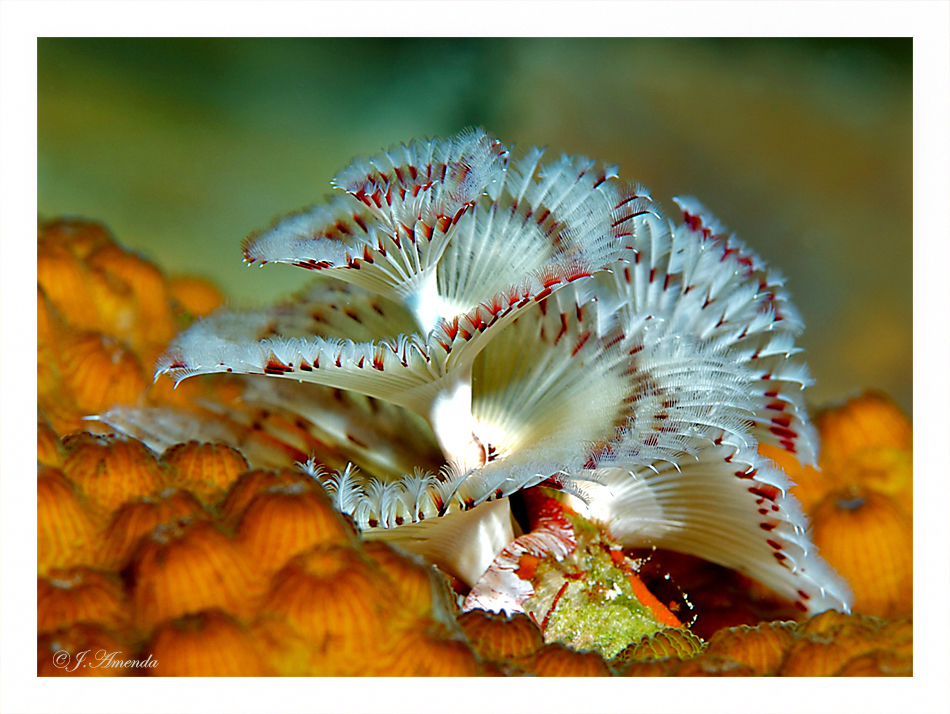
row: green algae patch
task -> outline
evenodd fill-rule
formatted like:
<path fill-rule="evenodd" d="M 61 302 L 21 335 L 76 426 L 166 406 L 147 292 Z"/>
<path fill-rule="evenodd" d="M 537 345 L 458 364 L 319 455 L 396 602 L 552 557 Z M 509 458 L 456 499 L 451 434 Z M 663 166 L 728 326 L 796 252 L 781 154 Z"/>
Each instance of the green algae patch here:
<path fill-rule="evenodd" d="M 649 605 L 640 601 L 629 579 L 633 571 L 617 545 L 610 543 L 597 527 L 577 516 L 566 514 L 574 530 L 578 545 L 573 552 L 560 560 L 550 557 L 541 560 L 532 580 L 535 592 L 525 603 L 526 611 L 540 624 L 546 643 L 560 642 L 580 651 L 596 651 L 606 659 L 611 659 L 634 643 L 667 627 L 656 615 Z"/>

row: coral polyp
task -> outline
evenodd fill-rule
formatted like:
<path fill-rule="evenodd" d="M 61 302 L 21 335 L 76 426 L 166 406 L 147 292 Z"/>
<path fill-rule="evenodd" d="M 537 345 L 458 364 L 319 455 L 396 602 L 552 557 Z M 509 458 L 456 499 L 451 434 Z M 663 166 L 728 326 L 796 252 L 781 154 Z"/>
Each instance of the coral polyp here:
<path fill-rule="evenodd" d="M 417 552 L 472 586 L 517 534 L 508 497 L 539 484 L 555 488 L 575 511 L 601 525 L 623 546 L 655 546 L 692 554 L 750 575 L 811 613 L 850 606 L 849 588 L 819 557 L 785 473 L 757 450 L 764 443 L 811 465 L 818 449 L 801 390 L 811 382 L 795 341 L 803 325 L 779 277 L 692 198 L 677 199 L 683 222 L 665 219 L 644 188 L 620 182 L 616 168 L 568 155 L 543 165 L 539 148 L 518 155 L 480 129 L 449 138 L 410 142 L 348 166 L 332 180 L 342 193 L 248 238 L 243 249 L 248 263 L 287 262 L 322 274 L 315 286 L 287 303 L 252 311 L 221 310 L 180 334 L 158 362 L 157 373 L 179 380 L 211 372 L 258 376 L 245 402 L 303 417 L 312 433 L 335 434 L 334 446 L 350 464 L 313 474 L 368 539 L 385 539 Z M 373 426 L 360 399 L 402 415 L 400 441 L 434 445 L 416 464 L 405 452 L 381 459 L 386 425 Z M 158 445 L 174 420 L 155 413 L 117 409 L 101 419 Z M 326 411 L 326 390 L 351 394 Z"/>

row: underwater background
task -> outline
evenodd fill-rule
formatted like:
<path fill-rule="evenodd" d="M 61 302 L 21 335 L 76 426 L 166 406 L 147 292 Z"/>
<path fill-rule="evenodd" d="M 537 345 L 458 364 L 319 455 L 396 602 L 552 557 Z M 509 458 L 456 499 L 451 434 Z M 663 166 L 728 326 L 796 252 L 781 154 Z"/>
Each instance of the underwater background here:
<path fill-rule="evenodd" d="M 415 137 L 445 136 L 478 124 L 508 144 L 548 146 L 550 155 L 581 154 L 619 165 L 621 178 L 646 185 L 665 214 L 678 219 L 671 196 L 692 194 L 788 280 L 788 287 L 808 329 L 800 340 L 816 384 L 808 391 L 811 404 L 824 407 L 870 388 L 886 391 L 908 412 L 912 407 L 912 41 L 908 39 L 711 40 L 673 39 L 98 39 L 38 39 L 38 205 L 41 218 L 70 216 L 103 221 L 121 241 L 171 273 L 210 277 L 239 305 L 263 304 L 302 286 L 311 276 L 287 265 L 252 271 L 242 264 L 240 240 L 276 217 L 314 203 L 330 192 L 329 179 L 352 159 Z"/>

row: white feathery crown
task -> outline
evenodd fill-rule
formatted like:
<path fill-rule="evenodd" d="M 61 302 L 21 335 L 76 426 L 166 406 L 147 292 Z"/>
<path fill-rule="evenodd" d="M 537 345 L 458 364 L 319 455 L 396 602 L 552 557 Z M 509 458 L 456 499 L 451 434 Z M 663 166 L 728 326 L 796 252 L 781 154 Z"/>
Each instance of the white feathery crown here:
<path fill-rule="evenodd" d="M 366 536 L 397 540 L 472 583 L 513 536 L 507 496 L 542 482 L 575 498 L 571 503 L 625 544 L 663 547 L 700 556 L 755 577 L 810 612 L 850 606 L 849 588 L 818 556 L 785 473 L 758 452 L 759 443 L 772 444 L 813 465 L 817 443 L 801 391 L 811 382 L 795 341 L 803 326 L 779 277 L 692 198 L 676 198 L 684 222 L 665 219 L 642 187 L 619 183 L 616 168 L 567 155 L 544 165 L 539 148 L 517 155 L 480 129 L 445 139 L 409 142 L 348 166 L 332 180 L 345 193 L 281 221 L 244 241 L 247 263 L 283 262 L 320 272 L 314 287 L 283 304 L 254 311 L 221 311 L 181 333 L 156 367 L 177 380 L 213 372 L 272 376 L 303 383 L 250 389 L 245 399 L 302 416 L 324 437 L 335 434 L 355 464 L 336 472 L 309 467 L 342 511 L 353 517 Z M 117 427 L 149 432 L 145 416 L 114 410 L 101 418 Z M 413 449 L 387 445 L 394 433 L 407 444 L 421 444 L 419 463 L 410 466 Z M 160 439 L 161 419 L 155 418 L 152 438 Z"/>

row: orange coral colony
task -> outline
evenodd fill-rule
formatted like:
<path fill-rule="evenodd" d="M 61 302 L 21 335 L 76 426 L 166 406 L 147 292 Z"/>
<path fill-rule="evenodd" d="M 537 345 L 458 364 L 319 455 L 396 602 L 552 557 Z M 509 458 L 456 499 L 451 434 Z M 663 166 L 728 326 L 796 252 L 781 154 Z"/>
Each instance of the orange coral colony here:
<path fill-rule="evenodd" d="M 168 479 L 151 452 L 138 441 L 112 437 L 95 436 L 85 433 L 78 433 L 63 440 L 67 454 L 63 469 L 72 482 L 80 488 L 90 508 L 95 512 L 105 516 L 129 500 L 159 493 L 168 485 Z"/>
<path fill-rule="evenodd" d="M 293 484 L 272 486 L 255 496 L 244 511 L 237 529 L 237 542 L 249 558 L 265 570 L 277 571 L 293 556 L 316 545 L 349 545 L 353 538 L 350 528 L 333 508 L 327 496 L 317 484 L 299 482 Z"/>
<path fill-rule="evenodd" d="M 120 570 L 124 568 L 141 539 L 149 534 L 156 527 L 183 519 L 211 518 L 211 514 L 205 511 L 201 503 L 189 492 L 176 489 L 168 489 L 153 497 L 145 497 L 126 502 L 112 513 L 111 520 L 104 530 L 101 541 L 100 560 L 102 567 L 114 570 Z"/>
<path fill-rule="evenodd" d="M 51 570 L 46 578 L 39 578 L 37 585 L 37 628 L 40 633 L 51 632 L 84 622 L 98 624 L 113 630 L 120 630 L 127 626 L 128 612 L 124 602 L 124 594 L 120 579 L 113 574 L 82 567 L 63 570 Z"/>
<path fill-rule="evenodd" d="M 191 442 L 172 446 L 162 454 L 161 462 L 174 470 L 176 485 L 195 494 L 203 503 L 212 504 L 218 501 L 239 475 L 248 470 L 248 461 L 239 451 L 224 444 Z"/>
<path fill-rule="evenodd" d="M 913 532 L 911 519 L 894 498 L 866 488 L 854 487 L 830 493 L 813 510 L 815 542 L 824 555 L 851 584 L 855 594 L 855 612 L 885 617 L 898 617 L 911 614 L 913 599 Z"/>
<path fill-rule="evenodd" d="M 664 568 L 662 553 L 641 569 L 635 583 L 684 624 L 636 642 L 612 660 L 545 641 L 529 616 L 459 611 L 460 596 L 437 568 L 382 541 L 361 541 L 351 520 L 340 514 L 314 472 L 294 467 L 293 456 L 306 446 L 321 458 L 318 440 L 298 440 L 298 450 L 270 448 L 276 438 L 253 424 L 226 425 L 247 439 L 227 445 L 207 436 L 159 446 L 104 433 L 101 423 L 84 419 L 118 403 L 196 407 L 195 395 L 238 401 L 241 386 L 147 387 L 154 358 L 179 328 L 223 302 L 219 290 L 196 279 L 169 279 L 147 261 L 120 248 L 100 225 L 56 220 L 39 226 L 38 283 L 38 626 L 37 673 L 41 676 L 270 676 L 386 675 L 689 676 L 767 675 L 909 676 L 912 672 L 911 567 L 912 463 L 910 422 L 887 397 L 871 393 L 817 417 L 822 443 L 821 471 L 801 468 L 766 446 L 761 451 L 786 467 L 814 524 L 815 541 L 828 561 L 851 581 L 857 615 L 826 612 L 807 621 L 787 603 L 774 607 L 750 581 L 669 559 L 673 581 L 703 588 L 693 601 L 701 622 L 718 624 L 701 640 L 691 628 L 696 617 L 657 588 L 663 577 L 648 577 L 648 567 Z M 104 661 L 84 659 L 99 651 L 112 655 Z M 340 454 L 327 451 L 325 463 L 337 463 Z M 276 453 L 285 468 L 270 471 Z M 284 418 L 275 413 L 268 429 Z"/>
<path fill-rule="evenodd" d="M 133 584 L 130 593 L 134 622 L 140 631 L 147 632 L 163 620 L 215 607 L 242 615 L 252 612 L 259 587 L 250 563 L 235 543 L 215 525 L 207 521 L 183 518 L 154 528 L 139 544 L 128 565 L 129 576 Z"/>
<path fill-rule="evenodd" d="M 268 676 L 273 673 L 256 647 L 251 633 L 238 619 L 219 610 L 207 610 L 167 621 L 158 626 L 144 649 L 147 658 L 154 661 L 156 666 L 145 671 L 149 674 L 161 676 Z"/>
<path fill-rule="evenodd" d="M 97 565 L 97 529 L 93 519 L 84 507 L 76 493 L 76 488 L 59 470 L 44 467 L 40 472 L 37 479 L 38 523 L 38 573 L 45 576 L 52 568 L 64 568 L 76 565 Z"/>

